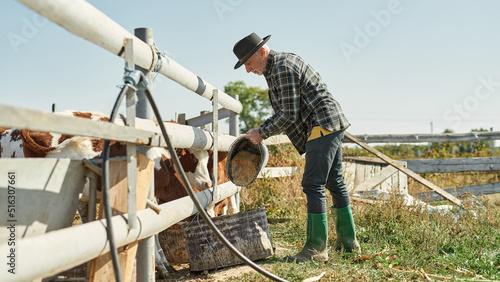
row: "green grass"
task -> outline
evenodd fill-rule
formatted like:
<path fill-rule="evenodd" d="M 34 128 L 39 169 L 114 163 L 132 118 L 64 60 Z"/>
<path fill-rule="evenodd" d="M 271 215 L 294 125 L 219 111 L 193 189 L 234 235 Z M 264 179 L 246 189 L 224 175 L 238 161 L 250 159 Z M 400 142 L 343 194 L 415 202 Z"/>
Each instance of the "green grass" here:
<path fill-rule="evenodd" d="M 301 175 L 293 177 L 277 179 L 259 179 L 242 191 L 242 208 L 248 210 L 261 207 L 266 207 L 268 218 L 287 218 L 286 222 L 269 225 L 273 243 L 276 250 L 275 256 L 259 262 L 261 266 L 273 273 L 290 281 L 299 281 L 325 273 L 320 281 L 389 281 L 464 280 L 500 280 L 500 201 L 491 200 L 487 197 L 462 199 L 464 203 L 461 208 L 456 207 L 448 214 L 429 213 L 426 209 L 405 206 L 395 194 L 390 201 L 370 205 L 353 203 L 353 210 L 357 231 L 357 237 L 362 249 L 361 254 L 348 254 L 329 251 L 330 260 L 326 263 L 310 262 L 299 264 L 281 262 L 282 258 L 300 251 L 305 240 L 305 220 L 306 216 L 305 201 L 300 185 Z M 301 159 L 290 157 L 291 151 L 278 153 L 280 157 L 271 157 L 270 159 L 291 159 L 294 164 L 280 163 L 273 166 L 301 166 Z M 264 281 L 263 276 L 255 272 L 250 272 L 229 281 Z M 332 246 L 336 236 L 333 220 L 329 217 L 329 242 Z M 467 180 L 466 186 L 485 181 L 480 174 Z M 450 181 L 455 185 L 456 179 L 449 177 Z M 449 181 L 443 180 L 443 184 Z"/>
<path fill-rule="evenodd" d="M 270 231 L 276 252 L 275 256 L 260 262 L 261 266 L 273 273 L 290 281 L 299 281 L 325 273 L 321 281 L 380 281 L 393 280 L 397 281 L 434 279 L 441 280 L 500 280 L 500 209 L 497 203 L 484 202 L 484 209 L 472 205 L 466 210 L 461 210 L 457 218 L 453 212 L 449 215 L 432 215 L 425 211 L 402 206 L 396 197 L 388 203 L 365 206 L 354 206 L 354 215 L 357 226 L 357 236 L 362 248 L 361 254 L 348 254 L 329 251 L 330 259 L 327 263 L 309 262 L 300 264 L 281 262 L 282 257 L 299 252 L 305 239 L 304 229 L 305 221 L 298 216 L 286 222 L 270 225 Z M 256 273 L 248 273 L 240 277 L 235 277 L 233 281 L 262 281 L 263 276 Z M 331 246 L 336 236 L 333 227 L 333 223 L 330 218 L 330 231 L 329 240 Z"/>

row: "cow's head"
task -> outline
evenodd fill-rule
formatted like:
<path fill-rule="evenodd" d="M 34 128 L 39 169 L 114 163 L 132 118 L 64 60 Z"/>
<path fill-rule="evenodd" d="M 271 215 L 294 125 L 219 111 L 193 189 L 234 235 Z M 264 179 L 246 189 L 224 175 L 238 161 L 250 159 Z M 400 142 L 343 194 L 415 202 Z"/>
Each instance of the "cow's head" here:
<path fill-rule="evenodd" d="M 177 154 L 179 157 L 180 162 L 191 185 L 199 190 L 203 190 L 212 187 L 212 183 L 208 169 L 208 163 L 209 155 L 207 151 L 197 149 L 190 148 L 186 149 L 176 149 Z"/>

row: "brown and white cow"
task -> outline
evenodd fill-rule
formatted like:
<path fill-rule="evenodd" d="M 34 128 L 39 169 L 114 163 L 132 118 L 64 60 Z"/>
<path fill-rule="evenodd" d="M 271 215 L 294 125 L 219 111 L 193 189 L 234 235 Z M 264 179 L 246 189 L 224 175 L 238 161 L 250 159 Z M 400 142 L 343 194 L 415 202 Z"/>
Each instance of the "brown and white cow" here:
<path fill-rule="evenodd" d="M 0 157 L 16 158 L 23 157 L 45 157 L 58 158 L 87 159 L 100 158 L 102 152 L 104 141 L 100 139 L 85 137 L 25 130 L 5 128 L 0 128 Z M 175 171 L 169 152 L 163 148 L 153 148 L 153 153 L 155 160 L 155 195 L 160 203 L 171 201 L 188 195 L 179 178 L 179 172 Z M 209 154 L 206 150 L 188 149 L 175 149 L 188 179 L 196 193 L 213 186 L 210 171 L 213 162 L 209 162 Z M 87 118 L 100 121 L 108 121 L 107 115 L 93 112 L 71 112 L 67 111 L 58 114 Z M 110 156 L 119 156 L 125 154 L 125 145 L 111 141 Z M 218 157 L 223 163 L 219 163 L 219 183 L 224 183 L 228 181 L 225 171 L 225 158 Z M 214 211 L 208 211 L 212 216 L 218 215 L 221 209 L 227 204 L 227 200 L 216 205 Z M 88 189 L 87 187 L 82 198 L 83 202 L 88 202 Z"/>
<path fill-rule="evenodd" d="M 214 208 L 214 212 L 215 216 L 222 214 L 233 214 L 237 212 L 238 208 L 236 205 L 236 200 L 234 195 L 230 197 L 225 199 L 217 204 Z M 217 184 L 222 184 L 230 181 L 227 173 L 226 166 L 228 152 L 218 152 L 218 164 L 217 168 L 218 180 Z M 213 151 L 209 150 L 209 156 L 210 156 L 208 161 L 209 165 L 209 173 L 213 182 Z"/>

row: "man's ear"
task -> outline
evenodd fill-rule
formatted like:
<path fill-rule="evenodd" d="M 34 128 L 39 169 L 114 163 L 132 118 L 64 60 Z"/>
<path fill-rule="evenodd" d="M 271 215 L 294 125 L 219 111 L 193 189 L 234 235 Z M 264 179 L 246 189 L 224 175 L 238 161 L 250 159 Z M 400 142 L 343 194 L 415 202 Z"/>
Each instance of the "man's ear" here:
<path fill-rule="evenodd" d="M 265 57 L 266 51 L 264 47 L 261 47 L 258 52 L 259 52 L 259 53 L 261 57 Z"/>

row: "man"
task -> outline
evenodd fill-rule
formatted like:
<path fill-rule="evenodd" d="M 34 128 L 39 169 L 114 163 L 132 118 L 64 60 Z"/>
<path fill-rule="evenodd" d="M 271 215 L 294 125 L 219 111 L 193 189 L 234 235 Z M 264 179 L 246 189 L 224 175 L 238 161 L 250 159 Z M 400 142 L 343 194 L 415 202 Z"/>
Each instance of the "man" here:
<path fill-rule="evenodd" d="M 265 76 L 269 89 L 269 97 L 275 114 L 267 119 L 262 125 L 247 132 L 245 137 L 256 145 L 270 136 L 285 132 L 300 154 L 305 153 L 305 165 L 302 183 L 303 190 L 307 197 L 307 238 L 303 249 L 297 254 L 288 258 L 289 260 L 306 261 L 313 259 L 324 261 L 328 260 L 327 245 L 328 238 L 326 197 L 325 187 L 330 191 L 333 201 L 332 210 L 336 224 L 337 239 L 335 245 L 335 250 L 355 251 L 359 252 L 360 248 L 356 238 L 348 191 L 342 173 L 342 158 L 341 147 L 345 129 L 350 125 L 344 115 L 339 103 L 334 99 L 319 74 L 301 58 L 293 53 L 275 52 L 266 45 L 270 35 L 262 39 L 254 32 L 235 44 L 233 51 L 238 59 L 234 69 L 244 65 L 247 72 Z"/>

